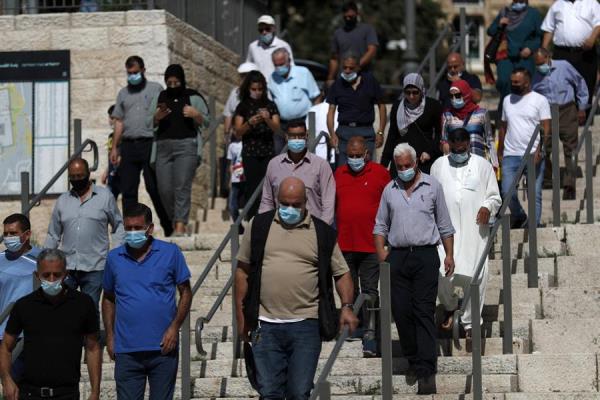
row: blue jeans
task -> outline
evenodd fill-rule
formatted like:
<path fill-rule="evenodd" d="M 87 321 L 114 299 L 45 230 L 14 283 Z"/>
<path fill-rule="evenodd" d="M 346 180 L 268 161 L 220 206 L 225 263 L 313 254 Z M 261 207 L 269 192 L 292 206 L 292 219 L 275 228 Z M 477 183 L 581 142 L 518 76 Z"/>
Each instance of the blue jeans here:
<path fill-rule="evenodd" d="M 237 182 L 239 183 L 231 182 L 231 188 L 229 196 L 228 203 L 229 212 L 234 222 L 236 221 L 239 216 L 240 198 L 244 190 L 243 182 Z"/>
<path fill-rule="evenodd" d="M 68 287 L 74 290 L 80 288 L 82 293 L 89 295 L 92 299 L 96 308 L 96 312 L 99 319 L 99 302 L 102 291 L 103 275 L 104 271 L 89 271 L 89 272 L 78 270 L 69 270 L 69 274 L 65 281 Z"/>
<path fill-rule="evenodd" d="M 116 383 L 117 393 L 117 398 L 127 400 L 143 400 L 147 379 L 150 387 L 149 400 L 168 400 L 173 399 L 178 365 L 178 348 L 167 355 L 162 355 L 160 351 L 152 351 L 125 353 L 119 353 L 115 354 L 115 370 L 114 375 Z"/>
<path fill-rule="evenodd" d="M 319 322 L 315 319 L 308 319 L 300 322 L 275 324 L 261 321 L 259 328 L 252 333 L 252 345 L 256 368 L 256 374 L 259 393 L 262 399 L 286 399 L 291 400 L 308 399 L 313 386 L 313 381 L 321 349 L 321 340 L 319 330 Z"/>
<path fill-rule="evenodd" d="M 505 197 L 518 171 L 519 165 L 523 157 L 521 156 L 505 156 L 502 161 L 502 180 L 501 184 L 502 196 Z M 536 205 L 536 222 L 539 227 L 540 226 L 542 206 L 542 186 L 544 174 L 544 160 L 542 160 L 536 167 L 536 174 L 535 189 L 536 197 L 535 201 Z M 527 216 L 518 199 L 516 190 L 509 202 L 509 206 L 511 213 L 511 219 L 520 220 L 525 220 Z M 527 166 L 524 171 L 527 172 Z"/>

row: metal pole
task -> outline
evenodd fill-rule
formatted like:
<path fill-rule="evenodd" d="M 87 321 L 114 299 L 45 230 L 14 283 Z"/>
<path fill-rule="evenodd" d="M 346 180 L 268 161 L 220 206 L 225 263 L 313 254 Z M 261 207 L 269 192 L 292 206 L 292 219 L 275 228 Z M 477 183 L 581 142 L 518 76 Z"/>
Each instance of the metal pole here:
<path fill-rule="evenodd" d="M 480 313 L 479 282 L 475 282 L 470 284 L 471 296 L 472 333 L 472 362 L 473 400 L 482 400 L 482 381 L 481 348 L 481 336 Z"/>
<path fill-rule="evenodd" d="M 393 393 L 392 370 L 392 348 L 391 325 L 391 287 L 390 264 L 386 262 L 380 263 L 380 319 L 381 337 L 382 387 L 381 392 L 382 396 L 382 400 L 391 400 Z"/>
<path fill-rule="evenodd" d="M 216 131 L 212 131 L 209 139 L 210 163 L 210 177 L 211 209 L 214 209 L 215 205 L 215 201 L 217 194 L 217 140 L 216 135 L 217 135 Z M 209 111 L 211 116 L 215 117 L 216 113 L 215 98 L 214 96 L 210 96 L 208 101 L 209 105 Z"/>
<path fill-rule="evenodd" d="M 326 381 L 320 383 L 319 384 L 315 390 L 317 390 L 319 399 L 322 400 L 330 400 L 331 396 L 331 387 L 330 382 Z"/>
<path fill-rule="evenodd" d="M 528 269 L 528 288 L 538 288 L 538 271 L 537 248 L 537 229 L 536 206 L 536 172 L 535 157 L 531 154 L 525 154 L 528 158 L 527 167 L 527 186 L 528 208 L 528 234 L 529 246 Z"/>
<path fill-rule="evenodd" d="M 465 59 L 466 61 L 466 34 L 467 36 L 466 27 L 466 10 L 463 6 L 460 9 L 459 19 L 460 37 L 460 53 L 464 61 Z"/>
<path fill-rule="evenodd" d="M 435 48 L 430 49 L 429 62 L 429 89 L 432 90 L 434 89 L 436 76 L 437 73 L 436 68 L 436 58 L 435 60 L 436 53 Z"/>
<path fill-rule="evenodd" d="M 153 10 L 155 6 L 154 4 L 154 0 L 148 0 L 147 3 L 147 9 L 149 10 Z"/>
<path fill-rule="evenodd" d="M 560 191 L 562 186 L 560 177 L 559 144 L 559 104 L 553 104 L 551 108 L 552 124 L 551 132 L 552 152 L 551 158 L 552 164 L 552 168 L 553 198 L 552 202 L 553 216 L 553 227 L 560 227 Z"/>
<path fill-rule="evenodd" d="M 317 141 L 316 122 L 316 114 L 314 111 L 310 111 L 308 115 L 308 128 L 309 142 L 315 141 L 316 142 Z M 314 144 L 315 145 L 310 148 L 315 148 L 315 150 L 318 143 L 314 143 Z"/>
<path fill-rule="evenodd" d="M 182 400 L 187 400 L 191 399 L 191 363 L 190 322 L 190 314 L 189 312 L 183 323 L 181 330 L 181 373 L 182 385 L 181 392 Z"/>
<path fill-rule="evenodd" d="M 234 360 L 240 358 L 240 349 L 238 337 L 236 313 L 235 294 L 235 277 L 237 266 L 237 256 L 239 249 L 239 225 L 235 224 L 231 224 L 231 230 L 232 234 L 231 239 L 231 264 L 232 268 L 231 272 L 233 279 L 233 284 L 231 289 L 232 297 L 232 334 L 233 356 Z"/>
<path fill-rule="evenodd" d="M 81 146 L 82 142 L 82 120 L 80 119 L 74 119 L 74 152 Z"/>
<path fill-rule="evenodd" d="M 592 145 L 591 128 L 587 133 L 585 137 L 585 153 L 586 187 L 585 191 L 586 197 L 586 221 L 589 225 L 594 223 L 594 207 L 593 184 L 593 150 Z"/>
<path fill-rule="evenodd" d="M 416 7 L 415 0 L 404 0 L 405 10 L 405 17 L 406 43 L 407 47 L 403 57 L 404 68 L 407 73 L 416 71 L 418 68 L 416 48 Z"/>
<path fill-rule="evenodd" d="M 513 349 L 512 348 L 513 334 L 512 327 L 512 282 L 511 259 L 510 236 L 510 214 L 506 214 L 502 216 L 502 251 L 503 279 L 503 289 L 502 293 L 503 297 L 504 319 L 503 348 L 503 354 L 512 354 Z"/>
<path fill-rule="evenodd" d="M 23 171 L 21 174 L 21 213 L 28 217 L 29 217 L 29 213 L 27 210 L 29 206 L 30 185 L 29 172 Z"/>

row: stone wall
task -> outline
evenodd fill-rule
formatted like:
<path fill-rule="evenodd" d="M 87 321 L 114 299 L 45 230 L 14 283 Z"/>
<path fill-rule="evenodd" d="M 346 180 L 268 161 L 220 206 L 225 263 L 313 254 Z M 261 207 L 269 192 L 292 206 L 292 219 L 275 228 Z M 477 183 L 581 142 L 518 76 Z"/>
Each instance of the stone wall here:
<path fill-rule="evenodd" d="M 83 139 L 91 138 L 97 142 L 101 150 L 100 169 L 93 177 L 99 178 L 107 163 L 105 144 L 109 130 L 107 119 L 107 109 L 113 103 L 120 88 L 127 84 L 124 63 L 128 56 L 137 54 L 145 60 L 148 79 L 163 83 L 163 72 L 170 63 L 180 63 L 184 66 L 190 87 L 197 89 L 206 96 L 216 97 L 218 115 L 237 77 L 236 68 L 240 57 L 204 34 L 179 20 L 163 10 L 143 11 L 85 13 L 66 13 L 8 16 L 0 16 L 0 51 L 71 50 L 71 119 L 81 118 L 83 122 Z M 205 199 L 206 163 L 198 171 L 193 192 L 193 218 Z M 18 208 L 18 204 L 6 202 L 0 207 L 1 215 Z M 49 212 L 54 201 L 45 201 L 41 206 Z M 140 192 L 142 201 L 150 203 L 142 185 Z M 41 238 L 47 225 L 45 221 L 39 221 Z"/>

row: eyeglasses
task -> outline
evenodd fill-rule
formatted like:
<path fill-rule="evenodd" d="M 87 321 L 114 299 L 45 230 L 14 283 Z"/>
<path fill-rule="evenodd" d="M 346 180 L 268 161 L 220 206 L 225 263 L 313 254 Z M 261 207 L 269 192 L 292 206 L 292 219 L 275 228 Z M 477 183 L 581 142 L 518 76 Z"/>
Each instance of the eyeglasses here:
<path fill-rule="evenodd" d="M 461 93 L 456 93 L 454 94 L 450 93 L 450 95 L 449 95 L 452 100 L 452 98 L 455 99 L 461 99 L 463 97 Z"/>
<path fill-rule="evenodd" d="M 422 93 L 419 90 L 415 89 L 413 90 L 409 89 L 405 89 L 404 92 L 405 95 L 408 96 L 418 96 Z"/>

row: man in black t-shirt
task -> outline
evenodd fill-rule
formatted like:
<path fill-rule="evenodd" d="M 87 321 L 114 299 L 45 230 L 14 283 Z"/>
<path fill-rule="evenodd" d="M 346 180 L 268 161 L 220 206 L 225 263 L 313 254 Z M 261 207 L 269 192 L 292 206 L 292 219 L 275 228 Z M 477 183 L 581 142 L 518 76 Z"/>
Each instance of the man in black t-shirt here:
<path fill-rule="evenodd" d="M 451 107 L 449 92 L 451 85 L 456 81 L 461 79 L 466 81 L 472 89 L 472 98 L 474 103 L 480 103 L 482 96 L 482 85 L 479 77 L 466 71 L 464 61 L 459 53 L 454 52 L 447 55 L 447 74 L 438 83 L 437 88 L 439 95 L 439 100 L 445 109 Z"/>
<path fill-rule="evenodd" d="M 65 255 L 61 250 L 45 249 L 38 255 L 36 276 L 42 281 L 39 289 L 17 301 L 10 315 L 0 349 L 0 376 L 3 388 L 3 395 L 6 400 L 14 400 L 23 399 L 38 400 L 50 398 L 56 400 L 79 399 L 80 366 L 82 343 L 85 338 L 85 350 L 91 390 L 88 399 L 99 400 L 100 389 L 102 354 L 98 339 L 99 326 L 94 303 L 88 295 L 68 288 L 63 282 L 67 274 Z M 11 357 L 20 333 L 24 333 L 24 346 L 25 372 L 22 380 L 18 384 L 10 377 Z"/>

